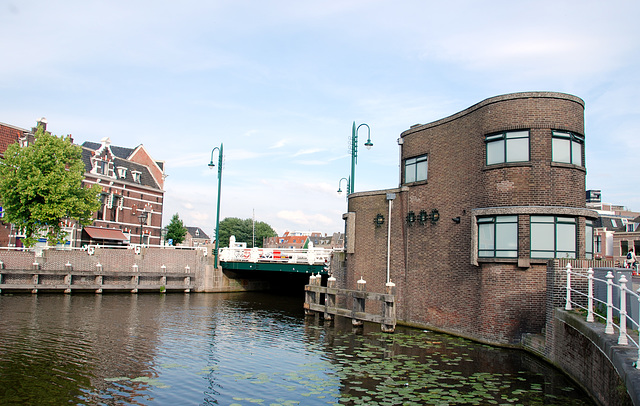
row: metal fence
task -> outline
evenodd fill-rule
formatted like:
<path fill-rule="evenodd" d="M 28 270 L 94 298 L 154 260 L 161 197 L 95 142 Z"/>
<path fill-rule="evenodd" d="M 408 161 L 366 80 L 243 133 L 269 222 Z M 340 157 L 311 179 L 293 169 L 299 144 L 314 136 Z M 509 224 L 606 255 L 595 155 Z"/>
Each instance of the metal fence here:
<path fill-rule="evenodd" d="M 636 369 L 640 369 L 640 347 L 637 334 L 629 334 L 628 327 L 637 332 L 640 328 L 640 288 L 635 292 L 628 284 L 632 283 L 632 270 L 625 271 L 617 270 L 614 276 L 614 270 L 599 270 L 595 271 L 591 268 L 572 268 L 571 264 L 566 264 L 566 291 L 565 310 L 570 311 L 577 307 L 587 312 L 586 322 L 595 322 L 597 318 L 605 322 L 605 334 L 618 334 L 618 345 L 631 345 L 638 349 L 638 357 L 635 364 Z"/>

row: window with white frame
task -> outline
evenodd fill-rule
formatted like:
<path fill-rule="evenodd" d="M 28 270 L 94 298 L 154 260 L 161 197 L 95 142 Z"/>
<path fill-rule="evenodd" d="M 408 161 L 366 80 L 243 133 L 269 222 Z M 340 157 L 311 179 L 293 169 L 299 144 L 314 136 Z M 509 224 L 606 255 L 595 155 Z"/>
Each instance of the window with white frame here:
<path fill-rule="evenodd" d="M 489 135 L 485 138 L 486 148 L 486 164 L 489 165 L 512 162 L 525 162 L 530 160 L 529 147 L 529 131 L 512 131 Z"/>
<path fill-rule="evenodd" d="M 576 258 L 577 254 L 576 233 L 576 218 L 571 217 L 549 216 L 530 216 L 531 258 Z"/>
<path fill-rule="evenodd" d="M 406 159 L 404 167 L 405 169 L 405 183 L 410 183 L 420 181 L 427 180 L 428 159 L 428 155 L 423 155 L 417 157 Z"/>
<path fill-rule="evenodd" d="M 132 176 L 135 183 L 141 183 L 141 172 L 137 171 L 132 171 Z"/>
<path fill-rule="evenodd" d="M 583 155 L 584 137 L 580 135 L 571 132 L 557 131 L 553 131 L 552 140 L 552 161 L 556 162 L 574 164 L 574 165 L 583 166 Z"/>
<path fill-rule="evenodd" d="M 518 255 L 518 215 L 509 215 L 507 216 L 501 216 L 481 217 L 477 219 L 478 227 L 478 257 L 483 258 L 516 258 Z"/>

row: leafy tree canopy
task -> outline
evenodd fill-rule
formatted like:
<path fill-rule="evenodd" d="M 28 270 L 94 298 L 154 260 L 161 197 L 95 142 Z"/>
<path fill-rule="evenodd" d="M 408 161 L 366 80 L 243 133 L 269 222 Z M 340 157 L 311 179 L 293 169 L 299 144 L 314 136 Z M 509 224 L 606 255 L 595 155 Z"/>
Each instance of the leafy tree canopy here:
<path fill-rule="evenodd" d="M 12 223 L 20 229 L 24 230 L 26 237 L 22 242 L 27 246 L 34 245 L 41 233 L 45 234 L 49 243 L 53 245 L 65 242 L 66 233 L 61 229 L 61 220 L 73 219 L 84 225 L 91 225 L 92 215 L 100 206 L 99 196 L 101 188 L 97 183 L 88 188 L 83 187 L 85 167 L 81 159 L 81 147 L 73 144 L 70 137 L 58 137 L 46 131 L 40 125 L 35 132 L 35 143 L 23 148 L 17 143 L 10 145 L 5 152 L 4 157 L 0 162 L 0 197 L 5 213 L 5 221 Z"/>
<path fill-rule="evenodd" d="M 187 231 L 182 221 L 179 217 L 178 212 L 172 216 L 171 222 L 167 226 L 167 231 L 166 240 L 172 240 L 172 245 L 176 245 L 182 243 L 185 239 Z"/>
<path fill-rule="evenodd" d="M 219 247 L 228 247 L 231 235 L 235 236 L 237 242 L 246 242 L 248 247 L 253 247 L 253 219 L 246 219 L 242 220 L 238 218 L 228 217 L 221 221 L 219 225 L 219 233 L 218 237 L 220 242 Z M 259 221 L 255 221 L 255 246 L 261 248 L 263 247 L 263 238 L 268 237 L 274 237 L 278 235 L 269 224 Z"/>

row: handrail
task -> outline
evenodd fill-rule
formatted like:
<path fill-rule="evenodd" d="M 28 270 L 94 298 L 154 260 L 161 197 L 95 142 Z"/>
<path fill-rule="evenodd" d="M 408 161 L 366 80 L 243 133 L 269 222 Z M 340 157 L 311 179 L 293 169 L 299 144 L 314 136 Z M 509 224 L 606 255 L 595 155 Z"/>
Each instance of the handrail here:
<path fill-rule="evenodd" d="M 613 279 L 615 278 L 612 271 L 608 271 L 604 279 L 594 278 L 594 272 L 592 268 L 587 268 L 586 273 L 573 270 L 570 262 L 566 267 L 566 293 L 565 310 L 572 311 L 574 306 L 587 311 L 587 322 L 594 322 L 594 314 L 605 321 L 605 334 L 615 334 L 615 330 L 618 329 L 618 345 L 632 345 L 638 349 L 638 357 L 634 365 L 636 369 L 640 369 L 640 342 L 627 332 L 627 322 L 631 323 L 633 330 L 640 330 L 640 320 L 636 320 L 627 313 L 627 294 L 636 300 L 638 304 L 638 317 L 640 317 L 640 287 L 635 293 L 627 287 L 628 280 L 623 273 L 619 280 L 619 285 L 614 284 Z M 601 282 L 606 284 L 606 302 L 594 295 L 594 282 Z M 593 311 L 595 302 L 606 306 L 606 317 Z M 619 292 L 619 308 L 614 303 L 613 298 L 614 286 Z M 572 293 L 580 298 L 587 299 L 586 307 L 577 300 L 572 299 Z M 588 280 L 586 292 L 576 286 L 581 282 L 584 288 L 584 279 Z M 619 312 L 619 324 L 615 324 L 613 318 L 614 311 Z"/>
<path fill-rule="evenodd" d="M 220 260 L 227 262 L 251 262 L 255 263 L 260 262 L 297 263 L 320 264 L 330 262 L 333 251 L 332 249 L 318 248 L 301 249 L 273 248 L 258 248 L 233 247 L 229 248 L 220 248 Z"/>

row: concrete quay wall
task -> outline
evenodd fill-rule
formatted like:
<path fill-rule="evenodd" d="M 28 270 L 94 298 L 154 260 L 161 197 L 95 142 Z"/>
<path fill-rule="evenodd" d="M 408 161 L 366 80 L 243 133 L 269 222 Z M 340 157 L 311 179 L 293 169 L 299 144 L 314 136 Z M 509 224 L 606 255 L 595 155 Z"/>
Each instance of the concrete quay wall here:
<path fill-rule="evenodd" d="M 162 247 L 116 248 L 91 246 L 83 250 L 59 250 L 55 249 L 35 250 L 0 250 L 0 291 L 31 291 L 35 293 L 39 291 L 89 291 L 94 290 L 98 293 L 105 291 L 174 291 L 197 292 L 236 292 L 268 289 L 269 285 L 267 281 L 239 279 L 235 274 L 214 268 L 211 246 L 206 249 L 187 249 L 172 247 Z"/>

